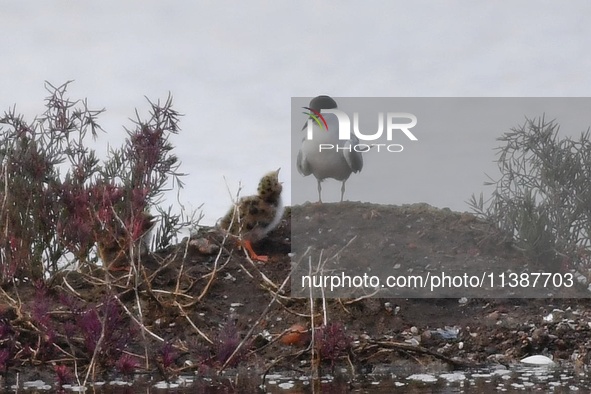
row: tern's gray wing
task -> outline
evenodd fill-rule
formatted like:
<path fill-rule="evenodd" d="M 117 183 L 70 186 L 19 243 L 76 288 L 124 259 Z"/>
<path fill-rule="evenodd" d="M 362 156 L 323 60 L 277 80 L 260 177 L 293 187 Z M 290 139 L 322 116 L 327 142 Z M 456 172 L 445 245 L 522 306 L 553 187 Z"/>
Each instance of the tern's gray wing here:
<path fill-rule="evenodd" d="M 297 158 L 296 165 L 298 172 L 304 176 L 309 176 L 312 172 L 312 170 L 301 148 L 298 153 Z"/>
<path fill-rule="evenodd" d="M 345 147 L 348 148 L 342 151 L 345 159 L 352 172 L 356 173 L 361 171 L 363 167 L 363 160 L 362 153 L 355 151 L 354 147 L 358 144 L 358 138 L 354 137 L 345 143 Z"/>

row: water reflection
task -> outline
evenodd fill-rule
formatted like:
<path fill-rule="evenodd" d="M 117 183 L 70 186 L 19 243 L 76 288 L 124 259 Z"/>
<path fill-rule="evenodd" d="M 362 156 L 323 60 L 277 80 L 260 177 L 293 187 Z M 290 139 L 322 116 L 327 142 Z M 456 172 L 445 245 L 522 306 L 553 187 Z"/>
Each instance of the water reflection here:
<path fill-rule="evenodd" d="M 378 394 L 395 392 L 418 393 L 491 393 L 500 391 L 510 393 L 535 391 L 561 393 L 576 391 L 591 392 L 591 380 L 586 371 L 576 371 L 570 366 L 553 367 L 545 366 L 532 366 L 519 364 L 508 368 L 502 366 L 494 368 L 470 370 L 445 371 L 437 367 L 428 371 L 410 371 L 406 368 L 387 365 L 375 366 L 365 374 L 359 375 L 353 380 L 349 379 L 346 370 L 337 371 L 335 375 L 323 375 L 318 382 L 312 382 L 308 376 L 291 373 L 275 373 L 266 375 L 263 383 L 260 376 L 250 373 L 219 378 L 209 377 L 183 376 L 171 383 L 161 382 L 140 377 L 133 382 L 118 381 L 101 383 L 87 388 L 86 393 L 119 393 L 123 394 L 156 393 L 203 393 L 207 394 L 230 393 L 280 393 L 285 394 L 308 393 L 374 393 Z M 56 389 L 49 384 L 41 381 L 22 383 L 18 388 L 34 392 L 51 392 Z M 67 386 L 63 392 L 79 392 L 80 388 Z M 18 391 L 16 386 L 11 386 L 12 392 Z"/>

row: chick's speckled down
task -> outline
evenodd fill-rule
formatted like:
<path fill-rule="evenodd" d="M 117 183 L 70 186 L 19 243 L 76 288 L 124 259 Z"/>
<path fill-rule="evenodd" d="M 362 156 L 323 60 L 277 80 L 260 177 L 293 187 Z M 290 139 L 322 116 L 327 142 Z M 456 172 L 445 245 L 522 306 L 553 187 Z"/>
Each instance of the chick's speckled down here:
<path fill-rule="evenodd" d="M 241 198 L 238 202 L 220 221 L 219 226 L 234 235 L 251 242 L 256 242 L 262 239 L 272 230 L 278 225 L 283 212 L 283 207 L 281 199 L 282 186 L 278 179 L 279 170 L 266 174 L 261 180 L 258 187 L 258 194 Z"/>

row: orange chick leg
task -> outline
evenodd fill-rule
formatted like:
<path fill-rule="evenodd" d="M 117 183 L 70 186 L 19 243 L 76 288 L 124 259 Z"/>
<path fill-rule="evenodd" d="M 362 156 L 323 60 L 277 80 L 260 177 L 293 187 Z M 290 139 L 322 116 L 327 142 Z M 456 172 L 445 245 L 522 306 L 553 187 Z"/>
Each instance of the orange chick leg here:
<path fill-rule="evenodd" d="M 254 251 L 252 247 L 252 243 L 249 241 L 245 240 L 242 242 L 242 246 L 246 249 L 248 253 L 251 258 L 252 259 L 256 261 L 266 262 L 269 260 L 268 256 L 264 255 L 257 255 L 255 251 Z"/>

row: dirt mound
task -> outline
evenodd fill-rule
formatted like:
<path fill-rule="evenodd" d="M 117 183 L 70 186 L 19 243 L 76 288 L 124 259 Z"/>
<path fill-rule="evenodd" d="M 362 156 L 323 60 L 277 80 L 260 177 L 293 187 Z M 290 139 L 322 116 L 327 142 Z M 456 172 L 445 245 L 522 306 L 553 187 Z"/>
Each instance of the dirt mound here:
<path fill-rule="evenodd" d="M 333 232 L 335 246 L 357 234 L 364 234 L 358 241 L 371 243 L 372 258 L 406 261 L 443 259 L 461 269 L 468 264 L 505 264 L 510 268 L 531 264 L 488 224 L 467 213 L 458 213 L 421 204 L 405 206 L 385 206 L 347 202 L 339 204 L 308 204 L 287 209 L 280 226 L 254 247 L 257 253 L 269 255 L 269 262 L 265 264 L 250 261 L 233 239 L 227 239 L 215 229 L 205 228 L 176 246 L 146 256 L 130 271 L 107 273 L 98 268 L 79 272 L 63 273 L 46 284 L 22 283 L 5 286 L 0 297 L 0 367 L 7 372 L 17 369 L 30 376 L 43 372 L 60 381 L 72 380 L 74 372 L 89 379 L 137 372 L 158 373 L 167 378 L 186 372 L 197 371 L 205 374 L 225 368 L 246 366 L 262 372 L 272 369 L 297 369 L 305 373 L 341 362 L 358 370 L 378 363 L 440 359 L 450 365 L 470 366 L 485 363 L 508 363 L 532 354 L 548 354 L 559 360 L 587 363 L 591 346 L 591 320 L 587 299 L 398 299 L 394 298 L 322 299 L 294 298 L 290 296 L 291 242 L 292 212 L 299 225 L 311 234 L 330 226 L 331 215 L 349 215 L 357 227 L 348 226 Z M 395 255 L 387 247 L 397 244 Z M 308 346 L 313 335 L 315 346 Z"/>

